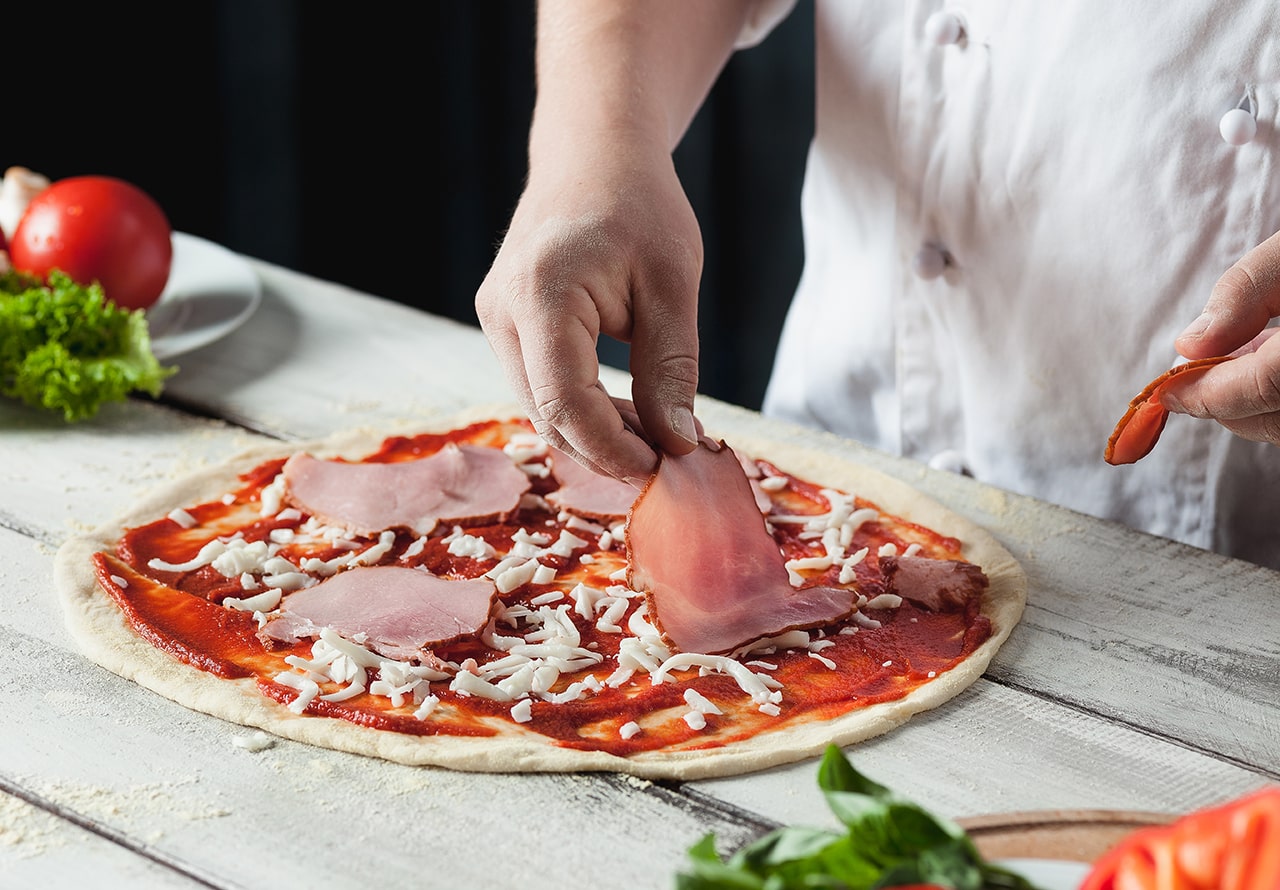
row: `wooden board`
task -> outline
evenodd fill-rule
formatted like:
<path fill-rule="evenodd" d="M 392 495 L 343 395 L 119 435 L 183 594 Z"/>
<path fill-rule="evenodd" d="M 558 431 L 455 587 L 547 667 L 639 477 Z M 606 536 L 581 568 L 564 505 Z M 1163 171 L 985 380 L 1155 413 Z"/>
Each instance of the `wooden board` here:
<path fill-rule="evenodd" d="M 1105 810 L 1048 810 L 972 817 L 959 821 L 981 853 L 989 859 L 1034 858 L 1091 863 L 1126 837 L 1143 828 L 1169 823 L 1171 817 L 1163 814 Z"/>

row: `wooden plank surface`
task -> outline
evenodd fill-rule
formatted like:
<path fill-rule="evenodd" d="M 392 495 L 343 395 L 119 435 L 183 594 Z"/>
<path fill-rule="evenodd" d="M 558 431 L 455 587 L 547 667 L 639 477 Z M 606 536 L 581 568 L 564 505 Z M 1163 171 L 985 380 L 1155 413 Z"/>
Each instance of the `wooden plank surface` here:
<path fill-rule="evenodd" d="M 139 400 L 108 408 L 97 420 L 74 426 L 0 403 L 0 694 L 11 720 L 0 738 L 0 824 L 39 825 L 47 844 L 0 846 L 0 867 L 18 874 L 77 874 L 78 863 L 136 886 L 251 887 L 319 881 L 336 887 L 405 882 L 434 862 L 445 887 L 508 884 L 667 887 L 688 846 L 710 830 L 729 848 L 780 822 L 830 824 L 808 761 L 731 779 L 661 786 L 607 775 L 533 776 L 479 775 L 400 766 L 281 741 L 258 753 L 236 746 L 248 731 L 183 708 L 85 662 L 64 633 L 52 589 L 51 554 L 70 533 L 116 515 L 148 488 L 242 450 L 264 436 L 300 441 L 357 426 L 394 426 L 511 398 L 480 331 L 257 262 L 266 290 L 263 306 L 251 322 L 218 343 L 182 357 L 161 405 Z M 1273 616 L 1280 575 L 1066 511 L 708 400 L 698 412 L 716 431 L 764 435 L 872 466 L 910 482 L 993 532 L 1026 567 L 1031 584 L 1029 609 L 985 678 L 952 702 L 849 752 L 866 773 L 951 816 L 1051 808 L 1185 811 L 1280 778 L 1280 655 Z M 625 393 L 625 376 L 607 374 L 611 390 Z"/>
<path fill-rule="evenodd" d="M 44 415 L 7 400 L 0 402 L 0 525 L 56 545 L 72 533 L 92 528 L 116 515 L 126 505 L 154 487 L 228 457 L 264 439 L 234 426 L 137 400 L 107 405 L 97 417 L 78 424 L 67 424 L 58 417 Z"/>
<path fill-rule="evenodd" d="M 202 887 L 201 883 L 115 839 L 106 838 L 26 800 L 0 791 L 0 887 L 78 887 L 111 888 L 141 887 L 175 890 Z"/>

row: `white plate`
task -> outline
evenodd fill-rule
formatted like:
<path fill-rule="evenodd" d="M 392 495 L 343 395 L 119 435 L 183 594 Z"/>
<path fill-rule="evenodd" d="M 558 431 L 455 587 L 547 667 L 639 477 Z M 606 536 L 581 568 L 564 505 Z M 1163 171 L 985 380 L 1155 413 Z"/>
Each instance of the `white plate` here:
<path fill-rule="evenodd" d="M 996 863 L 1024 877 L 1040 890 L 1076 890 L 1090 871 L 1090 864 L 1058 860 L 1023 858 L 998 859 Z"/>
<path fill-rule="evenodd" d="M 247 262 L 241 257 L 220 245 L 189 234 L 174 232 L 172 236 L 174 252 L 169 280 L 160 299 L 146 312 L 154 354 L 163 362 L 206 345 L 228 334 L 246 321 L 260 305 L 262 294 L 261 283 Z"/>

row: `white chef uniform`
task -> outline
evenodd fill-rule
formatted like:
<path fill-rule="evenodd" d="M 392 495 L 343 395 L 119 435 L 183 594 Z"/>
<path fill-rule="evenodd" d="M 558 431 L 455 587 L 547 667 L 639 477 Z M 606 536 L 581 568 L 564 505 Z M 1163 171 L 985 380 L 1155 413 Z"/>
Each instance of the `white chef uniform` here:
<path fill-rule="evenodd" d="M 984 482 L 1185 542 L 1280 567 L 1280 448 L 1243 441 L 1212 422 L 1173 415 L 1156 450 L 1136 465 L 1112 467 L 1101 459 L 1105 441 L 1133 395 L 1176 360 L 1172 340 L 1202 310 L 1215 280 L 1245 252 L 1280 229 L 1280 20 L 1272 2 L 967 2 L 953 6 L 937 0 L 816 0 L 816 126 L 801 200 L 807 260 L 785 327 L 763 411 L 843 434 L 884 450 L 970 473 Z M 761 37 L 785 3 L 768 5 L 743 45 Z"/>

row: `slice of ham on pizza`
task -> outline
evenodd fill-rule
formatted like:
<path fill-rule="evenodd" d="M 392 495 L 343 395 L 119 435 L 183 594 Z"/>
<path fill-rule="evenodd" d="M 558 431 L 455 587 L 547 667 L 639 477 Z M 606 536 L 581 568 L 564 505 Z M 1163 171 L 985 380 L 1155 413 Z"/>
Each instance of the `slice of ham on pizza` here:
<path fill-rule="evenodd" d="M 588 518 L 605 521 L 626 516 L 640 492 L 628 483 L 599 474 L 580 464 L 564 452 L 552 447 L 548 449 L 551 463 L 550 471 L 559 486 L 547 495 L 548 502 L 561 509 Z"/>
<path fill-rule="evenodd" d="M 980 567 L 962 561 L 929 559 L 916 556 L 890 556 L 880 561 L 888 592 L 908 599 L 932 611 L 962 608 L 985 590 L 990 582 Z"/>
<path fill-rule="evenodd" d="M 750 462 L 740 458 L 722 441 L 716 449 L 703 442 L 691 453 L 681 456 L 663 455 L 657 471 L 630 513 L 627 530 L 630 586 L 646 593 L 653 619 L 666 640 L 682 652 L 722 653 L 751 648 L 750 644 L 795 630 L 831 625 L 849 616 L 869 600 L 847 587 L 794 583 L 796 576 L 758 511 L 759 486 L 750 485 Z M 967 562 L 885 552 L 878 560 L 884 595 L 909 600 L 930 611 L 959 610 L 978 600 L 989 581 L 980 567 Z"/>
<path fill-rule="evenodd" d="M 293 506 L 324 521 L 366 535 L 393 528 L 406 528 L 420 535 L 430 534 L 441 521 L 471 520 L 508 514 L 518 506 L 522 495 L 529 490 L 530 480 L 500 450 L 450 443 L 429 457 L 394 463 L 356 463 L 338 460 L 322 460 L 305 453 L 294 454 L 284 465 L 285 500 Z"/>
<path fill-rule="evenodd" d="M 630 513 L 626 539 L 629 556 L 629 586 L 647 595 L 655 621 L 666 639 L 682 652 L 726 653 L 754 641 L 791 630 L 828 625 L 848 616 L 856 608 L 852 590 L 821 585 L 796 589 L 791 585 L 784 557 L 765 525 L 753 489 L 735 452 L 722 442 L 716 451 L 703 442 L 686 456 L 663 455 L 659 468 Z"/>
<path fill-rule="evenodd" d="M 311 587 L 288 594 L 279 605 L 279 614 L 265 623 L 258 634 L 269 645 L 292 645 L 302 638 L 319 637 L 324 627 L 377 653 L 393 659 L 421 659 L 431 647 L 478 635 L 487 625 L 498 591 L 490 579 L 447 579 L 419 569 L 395 566 L 375 566 L 342 572 Z"/>

